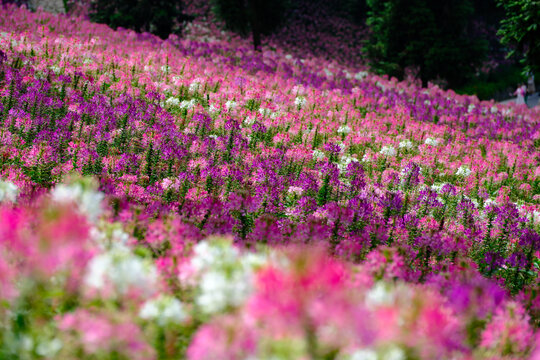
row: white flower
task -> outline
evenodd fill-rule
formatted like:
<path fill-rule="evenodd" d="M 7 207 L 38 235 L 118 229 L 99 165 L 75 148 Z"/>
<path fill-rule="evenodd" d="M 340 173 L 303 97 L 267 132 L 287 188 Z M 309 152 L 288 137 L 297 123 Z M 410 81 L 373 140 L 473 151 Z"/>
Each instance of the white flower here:
<path fill-rule="evenodd" d="M 320 160 L 324 159 L 325 155 L 323 152 L 317 149 L 314 149 L 312 155 L 314 160 Z"/>
<path fill-rule="evenodd" d="M 189 92 L 194 93 L 198 92 L 201 86 L 200 79 L 195 79 L 189 86 Z"/>
<path fill-rule="evenodd" d="M 496 206 L 497 204 L 497 202 L 489 198 L 484 201 L 484 208 L 488 206 Z"/>
<path fill-rule="evenodd" d="M 160 294 L 160 296 L 154 299 L 149 300 L 144 303 L 139 312 L 139 316 L 143 319 L 157 320 L 158 325 L 163 326 L 170 324 L 180 323 L 185 320 L 187 316 L 183 308 L 183 304 L 177 299 L 171 296 Z"/>
<path fill-rule="evenodd" d="M 413 147 L 413 143 L 409 140 L 408 139 L 401 141 L 399 144 L 399 148 L 402 149 L 411 149 Z"/>
<path fill-rule="evenodd" d="M 165 73 L 169 73 L 170 71 L 170 66 L 166 65 L 164 65 L 161 67 L 161 71 Z"/>
<path fill-rule="evenodd" d="M 424 101 L 424 105 L 428 105 L 427 106 L 431 105 L 431 103 L 429 99 L 428 99 Z"/>
<path fill-rule="evenodd" d="M 215 241 L 211 243 L 207 241 L 200 241 L 194 248 L 194 255 L 191 259 L 191 264 L 195 270 L 201 272 L 213 267 L 220 263 L 229 263 L 234 262 L 238 259 L 239 255 L 237 248 L 231 246 L 227 243 Z"/>
<path fill-rule="evenodd" d="M 456 173 L 456 175 L 466 177 L 467 177 L 473 172 L 466 166 L 462 166 L 464 165 L 460 166 Z"/>
<path fill-rule="evenodd" d="M 358 162 L 358 160 L 357 159 L 350 156 L 344 156 L 340 158 L 340 162 L 337 165 L 340 172 L 340 173 L 344 173 L 347 169 L 349 164 L 353 162 Z"/>
<path fill-rule="evenodd" d="M 470 113 L 477 107 L 473 104 L 470 104 L 468 107 L 468 112 Z"/>
<path fill-rule="evenodd" d="M 194 107 L 197 101 L 194 99 L 190 99 L 192 100 L 184 100 L 181 102 L 179 107 L 182 109 L 190 109 Z"/>
<path fill-rule="evenodd" d="M 294 104 L 299 108 L 300 108 L 304 107 L 307 101 L 306 101 L 305 97 L 301 96 L 299 96 L 295 98 Z"/>
<path fill-rule="evenodd" d="M 201 293 L 196 299 L 196 303 L 204 313 L 216 313 L 227 307 L 227 286 L 226 284 L 227 280 L 224 274 L 215 271 L 211 271 L 203 275 L 199 285 Z"/>
<path fill-rule="evenodd" d="M 534 223 L 540 223 L 540 211 L 534 210 L 532 214 L 532 219 Z"/>
<path fill-rule="evenodd" d="M 400 348 L 396 346 L 394 346 L 385 353 L 381 358 L 383 360 L 405 360 L 406 358 L 404 351 Z"/>
<path fill-rule="evenodd" d="M 268 258 L 265 254 L 248 252 L 250 253 L 245 254 L 241 257 L 240 261 L 242 265 L 246 270 L 251 271 L 252 269 L 256 269 L 261 267 L 267 264 L 268 262 Z"/>
<path fill-rule="evenodd" d="M 324 70 L 323 70 L 326 76 L 328 77 L 332 77 L 334 74 L 329 70 L 325 68 Z"/>
<path fill-rule="evenodd" d="M 360 349 L 355 351 L 350 355 L 350 356 L 349 360 L 376 360 L 378 359 L 377 354 L 376 352 L 370 349 Z"/>
<path fill-rule="evenodd" d="M 51 69 L 56 75 L 60 74 L 61 70 L 61 68 L 57 66 L 53 65 L 52 67 L 51 65 Z"/>
<path fill-rule="evenodd" d="M 55 338 L 49 341 L 43 341 L 38 344 L 36 348 L 36 353 L 41 356 L 44 357 L 48 358 L 52 358 L 59 352 L 63 345 L 61 340 L 57 338 Z"/>
<path fill-rule="evenodd" d="M 496 106 L 492 106 L 490 110 L 490 111 L 492 114 L 496 114 L 498 112 L 498 108 Z"/>
<path fill-rule="evenodd" d="M 127 249 L 114 248 L 106 252 L 93 257 L 89 263 L 84 279 L 84 283 L 89 289 L 102 290 L 109 284 L 113 286 L 117 293 L 124 294 L 131 288 L 137 288 L 145 294 L 150 295 L 154 292 L 157 285 L 158 278 L 158 274 L 153 262 L 148 259 L 141 258 L 133 254 Z"/>
<path fill-rule="evenodd" d="M 354 77 L 355 77 L 355 79 L 360 81 L 367 77 L 368 76 L 368 72 L 364 71 L 359 71 L 361 72 L 356 73 Z"/>
<path fill-rule="evenodd" d="M 232 246 L 231 241 L 219 240 L 201 242 L 195 246 L 193 256 L 191 260 L 191 268 L 194 272 L 193 276 L 199 278 L 195 303 L 203 313 L 211 314 L 242 305 L 253 291 L 254 286 L 253 275 L 255 270 L 266 263 L 266 258 L 251 254 L 241 255 L 236 247 Z"/>
<path fill-rule="evenodd" d="M 143 319 L 155 319 L 159 317 L 160 311 L 157 301 L 153 300 L 149 300 L 144 303 L 139 312 L 139 316 Z"/>
<path fill-rule="evenodd" d="M 255 122 L 255 117 L 246 117 L 243 122 L 244 125 L 246 126 L 250 126 L 254 124 Z"/>
<path fill-rule="evenodd" d="M 437 139 L 431 138 L 428 137 L 424 142 L 425 144 L 433 146 L 438 146 L 439 142 Z"/>
<path fill-rule="evenodd" d="M 249 296 L 253 290 L 253 285 L 252 272 L 238 267 L 231 272 L 217 271 L 210 271 L 204 274 L 201 280 L 199 287 L 201 293 L 196 299 L 197 306 L 200 306 L 202 311 L 206 313 L 213 313 L 221 311 L 231 306 L 240 306 Z"/>
<path fill-rule="evenodd" d="M 390 146 L 383 146 L 380 152 L 382 154 L 386 156 L 392 157 L 396 155 L 397 153 L 394 147 Z"/>
<path fill-rule="evenodd" d="M 338 128 L 337 133 L 344 134 L 346 135 L 350 133 L 351 132 L 351 128 L 350 127 L 346 125 L 343 125 Z"/>
<path fill-rule="evenodd" d="M 34 341 L 32 338 L 32 337 L 26 335 L 22 335 L 20 341 L 20 346 L 23 350 L 27 351 L 31 351 L 34 347 Z"/>
<path fill-rule="evenodd" d="M 85 187 L 79 183 L 75 183 L 70 185 L 59 184 L 52 190 L 51 195 L 53 200 L 60 203 L 66 203 L 73 202 L 78 205 L 78 210 L 87 217 L 90 222 L 95 222 L 102 212 L 102 201 L 104 198 L 104 194 L 93 190 L 87 186 Z"/>
<path fill-rule="evenodd" d="M 4 181 L 0 180 L 0 202 L 4 202 L 5 201 L 9 202 L 14 203 L 16 202 L 19 190 L 17 186 L 13 183 L 9 181 Z"/>
<path fill-rule="evenodd" d="M 262 107 L 258 109 L 258 112 L 263 116 L 268 116 L 273 112 L 269 109 L 265 108 L 262 108 Z"/>
<path fill-rule="evenodd" d="M 226 102 L 225 106 L 228 111 L 231 110 L 232 110 L 236 109 L 237 105 L 238 104 L 234 101 L 230 100 Z"/>
<path fill-rule="evenodd" d="M 365 301 L 367 306 L 372 307 L 383 305 L 387 305 L 391 304 L 394 300 L 394 293 L 390 291 L 389 286 L 383 282 L 379 281 L 367 292 Z"/>
<path fill-rule="evenodd" d="M 129 236 L 123 229 L 121 223 L 111 223 L 103 221 L 99 224 L 99 228 L 97 227 L 92 227 L 90 230 L 90 236 L 93 241 L 98 244 L 101 249 L 107 250 L 115 248 L 125 250 L 129 247 L 127 247 Z"/>
<path fill-rule="evenodd" d="M 178 98 L 174 97 L 169 97 L 165 102 L 166 105 L 169 106 L 178 106 L 180 104 L 180 100 Z"/>

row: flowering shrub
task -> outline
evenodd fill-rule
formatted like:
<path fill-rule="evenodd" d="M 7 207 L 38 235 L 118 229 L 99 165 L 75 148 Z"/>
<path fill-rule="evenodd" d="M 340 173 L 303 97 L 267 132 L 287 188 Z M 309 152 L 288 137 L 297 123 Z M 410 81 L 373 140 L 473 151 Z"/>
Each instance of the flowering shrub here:
<path fill-rule="evenodd" d="M 540 256 L 540 164 L 535 152 L 540 140 L 540 113 L 513 105 L 498 105 L 440 90 L 389 80 L 317 58 L 301 61 L 276 51 L 252 52 L 242 41 L 159 39 L 151 35 L 111 29 L 84 20 L 7 6 L 0 8 L 0 254 L 0 358 L 186 358 L 197 359 L 293 358 L 342 359 L 523 358 L 535 353 L 540 310 L 539 282 Z"/>

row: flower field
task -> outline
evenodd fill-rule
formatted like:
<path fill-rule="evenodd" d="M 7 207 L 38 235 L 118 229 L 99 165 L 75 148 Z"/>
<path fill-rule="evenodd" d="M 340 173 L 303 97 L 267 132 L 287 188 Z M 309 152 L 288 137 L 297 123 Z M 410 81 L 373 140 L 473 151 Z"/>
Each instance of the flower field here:
<path fill-rule="evenodd" d="M 298 59 L 277 48 L 256 52 L 243 40 L 197 26 L 188 38 L 171 37 L 165 41 L 151 35 L 98 25 L 79 18 L 60 16 L 4 5 L 0 13 L 0 359 L 178 359 L 271 360 L 540 359 L 540 179 L 540 109 L 497 104 L 439 89 L 372 75 L 366 71 L 316 57 Z"/>

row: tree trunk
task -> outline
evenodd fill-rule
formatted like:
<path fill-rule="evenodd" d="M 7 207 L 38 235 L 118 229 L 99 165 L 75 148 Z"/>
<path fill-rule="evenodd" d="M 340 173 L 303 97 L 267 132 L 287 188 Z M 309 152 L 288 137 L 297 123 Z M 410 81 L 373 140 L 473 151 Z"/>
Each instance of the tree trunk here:
<path fill-rule="evenodd" d="M 257 11 L 259 7 L 257 5 L 257 0 L 247 0 L 248 4 L 248 11 L 249 21 L 252 33 L 252 35 L 254 50 L 260 51 L 261 39 L 260 26 L 258 18 L 260 14 L 259 15 Z"/>

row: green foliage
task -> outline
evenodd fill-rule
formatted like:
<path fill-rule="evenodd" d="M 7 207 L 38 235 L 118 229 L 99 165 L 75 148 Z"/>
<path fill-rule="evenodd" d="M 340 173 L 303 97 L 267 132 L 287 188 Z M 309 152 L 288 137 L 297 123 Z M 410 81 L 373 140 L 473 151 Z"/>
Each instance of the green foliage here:
<path fill-rule="evenodd" d="M 504 9 L 506 18 L 501 21 L 501 26 L 497 34 L 501 36 L 501 42 L 506 45 L 513 47 L 508 56 L 518 56 L 525 68 L 525 72 L 534 71 L 540 71 L 540 1 L 526 0 L 497 0 L 498 5 Z"/>
<path fill-rule="evenodd" d="M 475 10 L 470 0 L 459 0 L 441 3 L 424 0 L 366 0 L 369 8 L 367 23 L 371 31 L 370 37 L 367 43 L 367 54 L 373 69 L 379 72 L 402 78 L 407 68 L 415 68 L 424 83 L 430 80 L 443 79 L 452 87 L 461 85 L 471 78 L 483 60 L 487 49 L 487 44 L 484 40 L 471 38 L 469 32 L 469 22 Z"/>
<path fill-rule="evenodd" d="M 495 99 L 496 101 L 500 101 L 509 98 L 511 93 L 515 90 L 516 85 L 527 80 L 522 76 L 520 67 L 507 65 L 508 66 L 500 66 L 492 72 L 486 73 L 481 73 L 472 80 L 460 88 L 455 89 L 456 93 L 463 94 L 476 95 L 481 100 Z"/>
<path fill-rule="evenodd" d="M 144 31 L 153 33 L 164 39 L 170 34 L 180 32 L 179 23 L 188 18 L 182 12 L 182 2 L 178 0 L 97 0 L 94 4 L 90 16 L 93 21 L 104 23 L 114 28 L 121 27 L 132 29 L 136 31 Z"/>

